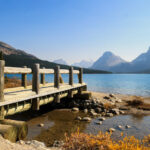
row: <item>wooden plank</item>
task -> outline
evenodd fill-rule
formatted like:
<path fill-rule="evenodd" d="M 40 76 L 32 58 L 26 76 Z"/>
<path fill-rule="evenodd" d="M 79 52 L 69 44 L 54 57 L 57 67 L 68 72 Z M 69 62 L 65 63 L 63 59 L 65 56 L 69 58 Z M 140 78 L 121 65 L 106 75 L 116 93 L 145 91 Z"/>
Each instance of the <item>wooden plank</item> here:
<path fill-rule="evenodd" d="M 7 74 L 23 74 L 24 73 L 28 74 L 32 73 L 32 72 L 31 68 L 27 68 L 13 67 L 4 67 L 4 73 Z"/>
<path fill-rule="evenodd" d="M 54 73 L 54 69 L 40 69 L 40 73 L 43 74 L 43 73 L 46 74 L 53 74 Z M 65 69 L 60 69 L 60 73 L 63 74 L 69 74 L 69 70 Z M 75 74 L 79 74 L 79 70 L 73 70 L 74 75 Z"/>
<path fill-rule="evenodd" d="M 0 60 L 0 102 L 4 101 L 4 71 L 5 61 L 4 60 Z"/>
<path fill-rule="evenodd" d="M 54 69 L 47 69 L 43 68 L 45 69 L 41 69 L 40 68 L 39 73 L 44 74 L 54 74 Z"/>
<path fill-rule="evenodd" d="M 3 106 L 19 102 L 23 101 L 27 101 L 27 100 L 36 98 L 49 95 L 52 95 L 56 93 L 65 92 L 66 90 L 66 92 L 70 90 L 78 89 L 78 88 L 86 86 L 87 85 L 83 83 L 82 85 L 80 84 L 74 84 L 74 86 L 68 86 L 70 85 L 64 86 L 62 89 L 60 85 L 60 89 L 53 88 L 53 91 L 51 87 L 48 87 L 43 89 L 44 91 L 46 90 L 47 92 L 43 92 L 39 94 L 35 94 L 35 93 L 32 95 L 31 96 L 26 94 L 26 91 L 23 91 L 24 95 L 26 95 L 26 98 L 25 96 L 20 98 L 15 99 L 15 100 L 10 100 L 12 101 L 7 100 L 3 102 L 0 102 L 0 106 Z M 14 93 L 13 91 L 13 95 L 16 95 L 15 91 Z M 22 94 L 20 93 L 22 92 L 18 92 L 18 95 Z M 31 93 L 32 93 L 32 92 L 30 89 Z M 29 91 L 28 89 L 27 91 Z M 11 98 L 13 99 L 13 97 Z"/>

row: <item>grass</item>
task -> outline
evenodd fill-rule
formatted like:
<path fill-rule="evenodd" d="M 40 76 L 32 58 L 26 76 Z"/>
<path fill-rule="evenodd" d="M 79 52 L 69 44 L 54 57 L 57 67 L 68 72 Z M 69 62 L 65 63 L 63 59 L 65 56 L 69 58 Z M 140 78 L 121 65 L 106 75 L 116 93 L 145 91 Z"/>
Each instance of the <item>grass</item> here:
<path fill-rule="evenodd" d="M 71 134 L 71 136 L 67 136 L 66 134 L 65 144 L 64 142 L 63 148 L 66 150 L 150 150 L 150 136 L 145 137 L 143 140 L 139 140 L 137 139 L 133 136 L 127 137 L 127 136 L 123 138 L 123 134 L 120 136 L 122 136 L 122 140 L 117 141 L 117 142 L 112 140 L 111 137 L 111 133 L 105 133 L 99 132 L 99 134 L 95 135 L 83 133 L 81 133 L 78 131 L 76 132 Z"/>
<path fill-rule="evenodd" d="M 109 103 L 106 103 L 103 105 L 105 109 L 109 110 L 110 109 L 115 108 L 115 105 L 113 105 Z"/>
<path fill-rule="evenodd" d="M 19 79 L 15 77 L 13 78 L 8 78 L 6 75 L 5 80 L 5 87 L 3 88 L 8 88 L 21 87 L 21 79 Z M 31 81 L 29 81 L 28 80 L 27 85 L 31 85 Z"/>
<path fill-rule="evenodd" d="M 132 96 L 132 100 L 128 101 L 127 102 L 128 106 L 131 106 L 135 108 L 146 110 L 150 110 L 150 104 L 149 103 L 145 103 L 144 100 L 144 98 L 137 96 Z"/>

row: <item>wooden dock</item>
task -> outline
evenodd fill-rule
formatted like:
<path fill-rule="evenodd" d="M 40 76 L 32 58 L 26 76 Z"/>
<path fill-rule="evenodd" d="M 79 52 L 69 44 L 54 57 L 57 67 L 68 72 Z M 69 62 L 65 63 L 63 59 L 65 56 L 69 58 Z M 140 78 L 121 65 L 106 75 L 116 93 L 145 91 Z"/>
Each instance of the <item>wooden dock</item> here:
<path fill-rule="evenodd" d="M 31 109 L 34 110 L 39 110 L 41 105 L 44 105 L 52 102 L 59 103 L 61 98 L 68 97 L 68 98 L 72 98 L 74 94 L 80 93 L 84 90 L 86 90 L 87 86 L 83 81 L 83 69 L 77 70 L 73 70 L 73 66 L 72 68 L 71 66 L 69 70 L 64 69 L 60 69 L 59 65 L 54 69 L 50 69 L 42 68 L 41 69 L 39 64 L 34 64 L 33 68 L 21 67 L 23 68 L 15 67 L 5 67 L 5 61 L 1 60 L 0 61 L 0 120 L 4 120 L 5 116 L 11 115 Z M 5 74 L 21 74 L 22 78 L 21 79 L 21 87 L 14 88 L 4 89 L 4 79 Z M 54 74 L 54 83 L 46 83 L 45 80 L 45 74 Z M 69 83 L 61 83 L 60 80 L 61 74 L 69 74 Z M 32 84 L 31 86 L 27 86 L 27 74 L 32 74 Z M 73 83 L 73 74 L 77 74 L 79 79 L 78 83 Z"/>

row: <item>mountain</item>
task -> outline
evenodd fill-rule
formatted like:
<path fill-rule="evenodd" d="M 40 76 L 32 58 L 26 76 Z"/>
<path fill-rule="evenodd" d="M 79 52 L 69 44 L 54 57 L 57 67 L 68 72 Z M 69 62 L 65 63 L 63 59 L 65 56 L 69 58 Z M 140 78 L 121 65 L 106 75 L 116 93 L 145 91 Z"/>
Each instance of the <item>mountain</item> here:
<path fill-rule="evenodd" d="M 16 49 L 13 47 L 3 42 L 0 42 L 0 51 L 2 51 L 4 56 L 5 64 L 5 66 L 20 67 L 26 66 L 32 68 L 33 64 L 35 63 L 39 63 L 41 68 L 43 67 L 48 68 L 55 68 L 58 64 L 44 60 L 42 60 L 38 58 L 33 55 L 29 54 L 22 50 Z M 83 68 L 83 72 L 86 73 L 110 73 L 108 72 L 99 70 L 89 69 Z M 61 65 L 59 66 L 63 69 L 69 69 L 70 66 L 66 65 L 59 64 Z M 74 67 L 75 69 L 79 69 L 78 67 Z"/>
<path fill-rule="evenodd" d="M 91 68 L 93 69 L 97 69 L 108 70 L 106 71 L 110 70 L 108 71 L 112 70 L 113 67 L 123 63 L 126 63 L 126 61 L 121 58 L 122 57 L 117 56 L 111 52 L 109 51 L 106 52 L 93 64 Z"/>
<path fill-rule="evenodd" d="M 101 57 L 95 62 L 91 68 L 96 69 L 100 69 L 109 71 L 119 73 L 149 73 L 150 71 L 150 47 L 147 52 L 143 53 L 133 60 L 134 61 L 128 62 L 110 52 L 105 52 L 102 57 Z"/>
<path fill-rule="evenodd" d="M 135 59 L 131 62 L 132 65 L 135 71 L 141 71 L 142 69 L 142 71 L 146 70 L 150 70 L 150 47 L 146 53 L 143 53 L 140 55 Z"/>
<path fill-rule="evenodd" d="M 77 63 L 73 63 L 72 66 L 76 66 L 80 67 L 87 68 L 91 67 L 94 62 L 95 61 L 89 61 L 83 60 Z"/>
<path fill-rule="evenodd" d="M 62 59 L 56 59 L 58 60 L 54 60 L 53 62 L 59 64 L 68 65 L 67 62 Z"/>

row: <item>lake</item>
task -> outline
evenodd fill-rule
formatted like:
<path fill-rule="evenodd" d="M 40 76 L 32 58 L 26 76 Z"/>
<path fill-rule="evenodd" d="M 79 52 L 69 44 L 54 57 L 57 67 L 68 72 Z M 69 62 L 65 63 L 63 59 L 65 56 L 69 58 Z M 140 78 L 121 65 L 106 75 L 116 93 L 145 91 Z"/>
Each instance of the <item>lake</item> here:
<path fill-rule="evenodd" d="M 120 94 L 134 95 L 143 96 L 150 96 L 150 74 L 84 74 L 83 77 L 84 82 L 87 83 L 88 87 L 88 90 L 99 92 L 111 93 Z M 52 75 L 46 75 L 46 82 L 53 82 L 54 76 Z M 68 75 L 64 74 L 62 76 L 65 82 L 68 82 Z M 74 82 L 78 82 L 78 80 L 77 75 L 74 75 Z M 9 77 L 17 76 L 19 78 L 22 76 L 20 75 L 6 75 Z M 28 75 L 28 80 L 31 80 L 33 76 L 29 75 Z"/>

